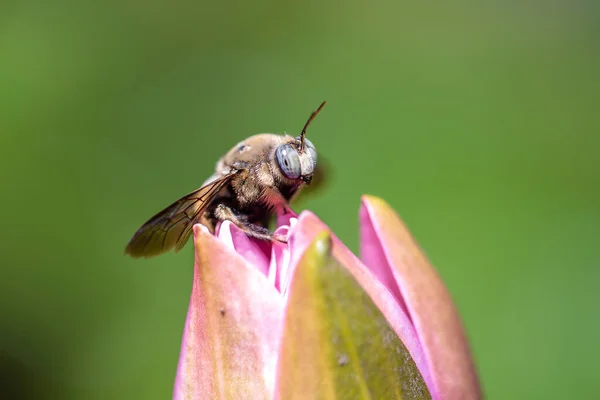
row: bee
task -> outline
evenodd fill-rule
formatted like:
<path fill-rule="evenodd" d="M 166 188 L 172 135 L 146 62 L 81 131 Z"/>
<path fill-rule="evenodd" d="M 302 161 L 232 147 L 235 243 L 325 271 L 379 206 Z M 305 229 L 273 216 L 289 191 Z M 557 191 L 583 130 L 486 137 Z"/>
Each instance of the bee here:
<path fill-rule="evenodd" d="M 218 222 L 228 220 L 237 226 L 248 236 L 264 240 L 286 242 L 286 238 L 275 234 L 267 228 L 272 216 L 290 212 L 289 203 L 304 185 L 309 185 L 317 171 L 317 151 L 312 142 L 306 138 L 306 129 L 325 105 L 325 100 L 308 118 L 299 136 L 281 135 L 266 133 L 254 135 L 237 144 L 217 162 L 215 173 L 207 179 L 200 188 L 182 197 L 158 213 L 141 226 L 129 241 L 125 253 L 135 258 L 156 256 L 171 250 L 177 252 L 183 248 L 191 236 L 193 225 L 198 222 L 206 226 L 213 235 Z"/>

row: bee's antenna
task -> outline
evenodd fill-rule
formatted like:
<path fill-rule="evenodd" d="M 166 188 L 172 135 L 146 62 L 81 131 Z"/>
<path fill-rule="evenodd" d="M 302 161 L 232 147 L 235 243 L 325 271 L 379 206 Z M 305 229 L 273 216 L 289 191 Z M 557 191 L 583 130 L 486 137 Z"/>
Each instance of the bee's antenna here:
<path fill-rule="evenodd" d="M 326 103 L 326 101 L 323 101 L 319 107 L 314 111 L 312 113 L 305 124 L 301 132 L 301 148 L 300 146 L 301 151 L 303 151 L 305 146 L 305 141 L 306 131 L 308 127 L 312 121 L 317 115 L 319 113 Z"/>

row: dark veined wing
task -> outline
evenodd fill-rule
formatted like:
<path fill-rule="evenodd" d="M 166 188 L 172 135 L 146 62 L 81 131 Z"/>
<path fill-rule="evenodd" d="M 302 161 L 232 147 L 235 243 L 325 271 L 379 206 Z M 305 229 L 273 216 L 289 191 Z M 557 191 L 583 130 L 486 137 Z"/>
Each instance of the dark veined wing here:
<path fill-rule="evenodd" d="M 156 256 L 172 249 L 177 252 L 183 248 L 191 235 L 194 224 L 210 204 L 212 200 L 230 180 L 236 171 L 225 176 L 218 178 L 206 184 L 202 187 L 184 196 L 158 213 L 139 228 L 127 245 L 125 253 L 135 258 Z"/>

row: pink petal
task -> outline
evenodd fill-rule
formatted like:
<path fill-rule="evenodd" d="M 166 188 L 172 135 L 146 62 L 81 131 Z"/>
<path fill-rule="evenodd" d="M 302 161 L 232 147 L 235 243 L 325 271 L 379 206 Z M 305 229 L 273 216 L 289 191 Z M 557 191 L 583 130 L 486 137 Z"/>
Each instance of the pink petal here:
<path fill-rule="evenodd" d="M 389 263 L 379 241 L 372 239 L 377 237 L 372 224 L 364 222 L 370 221 L 365 208 L 360 208 L 360 231 L 361 237 L 360 250 L 361 260 L 377 278 L 394 296 L 406 314 L 410 317 L 394 275 L 394 271 L 390 268 Z"/>
<path fill-rule="evenodd" d="M 194 229 L 196 256 L 192 294 L 185 326 L 173 398 L 179 399 L 232 398 L 272 398 L 275 382 L 277 355 L 279 348 L 283 314 L 283 304 L 282 297 L 260 272 L 221 240 L 211 235 L 205 227 L 197 224 Z"/>
<path fill-rule="evenodd" d="M 395 297 L 359 259 L 332 234 L 333 244 L 332 254 L 341 264 L 345 266 L 381 311 L 394 331 L 395 331 L 410 353 L 429 388 L 432 382 L 420 342 L 409 318 L 402 308 Z M 292 256 L 290 268 L 291 277 L 302 255 L 320 232 L 325 229 L 329 231 L 326 225 L 317 218 L 313 213 L 306 211 L 300 214 L 298 222 L 292 230 L 289 244 Z M 282 284 L 282 293 L 287 294 L 283 289 L 289 287 L 289 281 Z"/>
<path fill-rule="evenodd" d="M 386 277 L 390 274 L 381 270 L 380 265 L 387 265 L 399 289 L 422 346 L 435 388 L 431 388 L 434 399 L 480 399 L 482 395 L 466 338 L 458 313 L 453 304 L 451 297 L 440 278 L 395 212 L 381 199 L 369 196 L 363 196 L 360 216 L 361 220 L 361 258 L 366 265 L 376 270 L 378 275 Z M 387 277 L 386 286 L 391 285 Z"/>
<path fill-rule="evenodd" d="M 268 275 L 269 265 L 269 259 L 267 254 L 270 253 L 270 244 L 265 241 L 260 241 L 250 238 L 236 226 L 229 221 L 225 221 L 220 224 L 217 236 L 224 242 L 229 245 L 251 265 L 261 272 L 266 276 Z"/>

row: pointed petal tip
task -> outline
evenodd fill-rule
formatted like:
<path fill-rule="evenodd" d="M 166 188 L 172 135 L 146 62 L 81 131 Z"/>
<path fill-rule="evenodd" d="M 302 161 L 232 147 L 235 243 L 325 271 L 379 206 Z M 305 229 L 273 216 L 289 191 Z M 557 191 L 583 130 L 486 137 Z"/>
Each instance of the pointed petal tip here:
<path fill-rule="evenodd" d="M 312 211 L 308 210 L 304 210 L 297 216 L 298 222 L 306 220 L 314 219 L 318 219 L 318 218 Z"/>
<path fill-rule="evenodd" d="M 363 194 L 361 197 L 361 202 L 363 205 L 367 205 L 383 207 L 389 207 L 388 203 L 382 198 L 374 195 L 367 194 Z"/>
<path fill-rule="evenodd" d="M 481 398 L 481 390 L 477 374 L 461 319 L 449 292 L 435 269 L 396 211 L 384 200 L 375 196 L 363 195 L 361 199 L 360 219 L 362 232 L 373 231 L 360 240 L 369 239 L 370 243 L 362 243 L 361 246 L 377 242 L 381 248 L 382 258 L 363 259 L 367 265 L 374 260 L 380 262 L 384 260 L 389 265 L 418 334 L 421 343 L 427 355 L 429 367 L 436 383 L 436 391 L 444 398 Z"/>
<path fill-rule="evenodd" d="M 316 253 L 321 257 L 323 257 L 330 254 L 332 245 L 332 240 L 330 232 L 328 230 L 324 230 L 316 235 L 313 245 Z"/>
<path fill-rule="evenodd" d="M 193 229 L 194 237 L 196 237 L 201 234 L 210 234 L 210 233 L 207 227 L 199 223 L 197 223 L 193 225 Z"/>
<path fill-rule="evenodd" d="M 331 256 L 332 248 L 332 238 L 330 233 L 327 229 L 323 229 L 315 235 L 314 238 L 302 256 L 306 261 L 307 266 L 313 269 L 319 269 L 324 264 L 326 259 Z"/>
<path fill-rule="evenodd" d="M 374 201 L 382 201 L 382 199 L 380 197 L 369 194 L 363 194 L 361 197 L 361 202 Z"/>
<path fill-rule="evenodd" d="M 403 226 L 404 229 L 406 229 L 405 225 L 401 218 L 395 210 L 391 207 L 389 203 L 382 198 L 374 195 L 365 194 L 361 196 L 361 211 L 365 210 L 369 214 L 376 212 L 399 221 Z M 368 218 L 374 218 L 369 215 Z"/>

